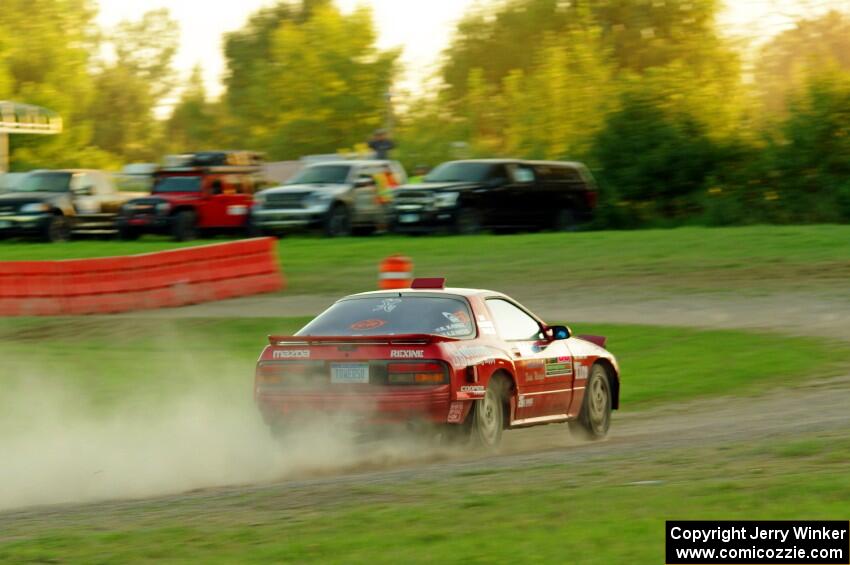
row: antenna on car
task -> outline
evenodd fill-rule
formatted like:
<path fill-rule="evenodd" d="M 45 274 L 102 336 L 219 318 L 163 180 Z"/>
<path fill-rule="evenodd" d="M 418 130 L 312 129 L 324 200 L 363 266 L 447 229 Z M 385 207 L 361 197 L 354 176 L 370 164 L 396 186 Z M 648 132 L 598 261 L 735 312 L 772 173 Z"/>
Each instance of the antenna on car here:
<path fill-rule="evenodd" d="M 411 288 L 414 289 L 444 289 L 446 280 L 445 278 L 417 278 L 412 281 Z"/>

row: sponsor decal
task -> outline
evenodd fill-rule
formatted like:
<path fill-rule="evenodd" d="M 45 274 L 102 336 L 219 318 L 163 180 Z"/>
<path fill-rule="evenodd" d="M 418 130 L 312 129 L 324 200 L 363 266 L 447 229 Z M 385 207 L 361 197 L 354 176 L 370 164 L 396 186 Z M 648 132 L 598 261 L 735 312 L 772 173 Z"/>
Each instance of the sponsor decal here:
<path fill-rule="evenodd" d="M 570 363 L 571 361 L 571 357 L 569 356 L 561 356 L 563 357 L 558 357 L 557 360 L 558 363 Z"/>
<path fill-rule="evenodd" d="M 576 369 L 576 380 L 586 380 L 589 375 L 589 368 L 585 365 L 577 364 Z"/>
<path fill-rule="evenodd" d="M 274 350 L 272 355 L 273 359 L 300 359 L 309 358 L 311 353 L 310 350 Z"/>
<path fill-rule="evenodd" d="M 373 312 L 382 312 L 391 313 L 395 309 L 402 303 L 402 299 L 396 298 L 392 298 L 390 299 L 385 299 L 378 305 L 373 309 Z"/>
<path fill-rule="evenodd" d="M 572 368 L 572 364 L 570 361 L 564 362 L 559 360 L 564 358 L 562 358 L 548 358 L 545 363 L 545 373 L 546 377 L 552 377 L 572 375 L 573 371 Z"/>
<path fill-rule="evenodd" d="M 383 326 L 387 323 L 385 320 L 377 319 L 370 319 L 366 320 L 363 320 L 356 322 L 350 326 L 350 329 L 355 330 L 369 330 L 378 328 Z"/>
<path fill-rule="evenodd" d="M 449 411 L 448 415 L 447 422 L 452 423 L 457 423 L 461 422 L 462 417 L 463 413 L 463 402 L 452 402 Z"/>
<path fill-rule="evenodd" d="M 532 397 L 528 397 L 520 396 L 519 399 L 518 404 L 518 408 L 525 408 L 533 406 L 534 402 L 534 398 Z"/>
<path fill-rule="evenodd" d="M 485 387 L 478 385 L 465 385 L 460 387 L 461 392 L 471 393 L 484 394 L 485 392 Z"/>
<path fill-rule="evenodd" d="M 227 210 L 227 214 L 233 216 L 243 216 L 248 214 L 248 207 L 243 205 L 234 205 L 232 206 L 228 206 Z"/>
<path fill-rule="evenodd" d="M 453 337 L 467 335 L 471 329 L 469 324 L 469 320 L 465 312 L 461 311 L 458 311 L 454 313 L 442 312 L 443 317 L 449 322 L 448 324 L 437 328 L 434 331 L 435 333 L 449 337 Z"/>
<path fill-rule="evenodd" d="M 420 359 L 424 358 L 424 350 L 390 350 L 390 357 L 396 359 Z"/>

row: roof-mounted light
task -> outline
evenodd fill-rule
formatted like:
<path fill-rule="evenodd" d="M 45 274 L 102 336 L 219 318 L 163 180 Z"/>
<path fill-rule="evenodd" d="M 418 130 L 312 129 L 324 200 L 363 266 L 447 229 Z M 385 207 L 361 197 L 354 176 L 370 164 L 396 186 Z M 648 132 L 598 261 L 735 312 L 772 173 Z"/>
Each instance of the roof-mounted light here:
<path fill-rule="evenodd" d="M 413 289 L 436 289 L 443 290 L 445 287 L 446 278 L 417 278 L 413 280 L 411 287 Z"/>

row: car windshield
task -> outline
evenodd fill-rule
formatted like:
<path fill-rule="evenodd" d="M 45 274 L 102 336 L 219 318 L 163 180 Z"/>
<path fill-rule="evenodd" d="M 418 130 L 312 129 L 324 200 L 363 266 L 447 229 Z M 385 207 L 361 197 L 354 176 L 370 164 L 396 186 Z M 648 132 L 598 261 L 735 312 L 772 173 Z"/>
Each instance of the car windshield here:
<path fill-rule="evenodd" d="M 459 298 L 416 296 L 397 296 L 381 296 L 346 299 L 335 304 L 301 330 L 297 335 L 322 336 L 355 336 L 421 334 L 432 334 L 450 337 L 466 337 L 474 335 L 474 327 L 469 309 L 466 301 Z"/>
<path fill-rule="evenodd" d="M 153 193 L 199 192 L 201 189 L 201 177 L 197 176 L 170 176 L 158 179 L 153 189 Z"/>
<path fill-rule="evenodd" d="M 308 167 L 299 172 L 296 176 L 286 182 L 287 185 L 300 184 L 342 184 L 347 181 L 351 168 L 349 165 L 323 165 Z"/>
<path fill-rule="evenodd" d="M 436 182 L 481 182 L 487 179 L 493 165 L 488 163 L 470 162 L 450 162 L 442 164 L 437 167 L 423 179 L 425 183 Z"/>
<path fill-rule="evenodd" d="M 26 176 L 15 186 L 10 189 L 14 192 L 53 192 L 57 193 L 66 192 L 69 190 L 72 174 L 65 172 L 47 172 L 43 173 L 33 173 Z"/>

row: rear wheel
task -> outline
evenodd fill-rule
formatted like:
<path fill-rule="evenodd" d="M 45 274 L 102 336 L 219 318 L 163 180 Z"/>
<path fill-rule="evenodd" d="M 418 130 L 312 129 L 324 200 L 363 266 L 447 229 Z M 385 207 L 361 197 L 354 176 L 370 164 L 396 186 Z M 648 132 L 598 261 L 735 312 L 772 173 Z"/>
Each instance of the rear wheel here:
<path fill-rule="evenodd" d="M 610 425 L 612 405 L 611 389 L 607 371 L 601 364 L 594 364 L 590 376 L 586 384 L 585 394 L 579 418 L 575 421 L 569 423 L 571 431 L 576 435 L 585 439 L 594 440 L 602 439 L 607 435 Z"/>
<path fill-rule="evenodd" d="M 70 227 L 67 218 L 61 215 L 53 215 L 48 220 L 44 228 L 42 236 L 45 241 L 52 243 L 65 242 L 70 239 Z"/>
<path fill-rule="evenodd" d="M 561 232 L 570 232 L 577 231 L 578 227 L 578 220 L 574 211 L 569 208 L 565 208 L 558 211 L 554 221 L 553 230 Z"/>
<path fill-rule="evenodd" d="M 172 233 L 174 238 L 178 241 L 189 241 L 193 240 L 197 237 L 196 214 L 189 210 L 183 210 L 176 213 L 173 218 Z"/>
<path fill-rule="evenodd" d="M 472 420 L 471 430 L 473 442 L 486 449 L 495 450 L 500 445 L 504 426 L 505 412 L 505 400 L 508 390 L 508 385 L 506 380 L 498 375 L 490 379 L 484 398 L 476 401 L 471 416 Z"/>

